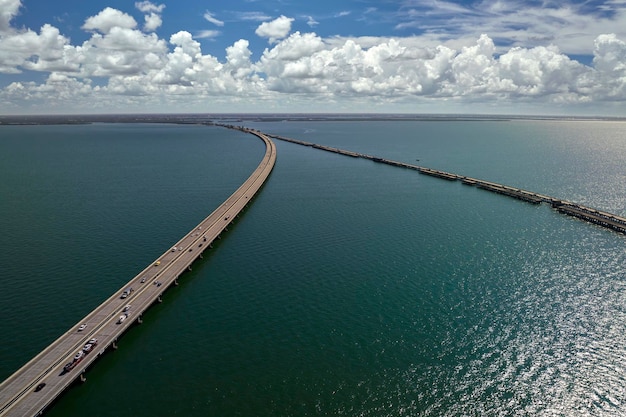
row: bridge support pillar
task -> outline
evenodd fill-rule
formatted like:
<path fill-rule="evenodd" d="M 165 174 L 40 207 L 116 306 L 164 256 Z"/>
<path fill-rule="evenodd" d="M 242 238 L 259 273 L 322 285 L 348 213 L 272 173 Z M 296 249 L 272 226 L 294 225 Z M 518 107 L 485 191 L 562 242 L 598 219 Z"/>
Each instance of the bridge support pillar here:
<path fill-rule="evenodd" d="M 81 373 L 80 376 L 80 380 L 82 383 L 86 382 L 87 379 L 86 378 L 84 375 L 84 373 Z"/>
<path fill-rule="evenodd" d="M 191 265 L 189 265 L 188 268 L 189 271 L 192 271 Z"/>
<path fill-rule="evenodd" d="M 157 299 L 158 302 L 161 303 L 162 303 L 162 294 L 160 294 Z"/>
<path fill-rule="evenodd" d="M 115 350 L 119 349 L 118 348 L 117 341 L 117 339 L 115 339 L 112 344 L 112 348 Z"/>
<path fill-rule="evenodd" d="M 137 319 L 137 322 L 140 324 L 142 324 L 143 320 L 142 321 L 142 317 L 140 314 Z"/>
<path fill-rule="evenodd" d="M 199 256 L 200 259 L 203 259 L 202 253 L 204 252 L 201 252 Z"/>
<path fill-rule="evenodd" d="M 174 281 L 174 285 L 177 286 L 179 285 L 178 281 L 176 278 Z"/>

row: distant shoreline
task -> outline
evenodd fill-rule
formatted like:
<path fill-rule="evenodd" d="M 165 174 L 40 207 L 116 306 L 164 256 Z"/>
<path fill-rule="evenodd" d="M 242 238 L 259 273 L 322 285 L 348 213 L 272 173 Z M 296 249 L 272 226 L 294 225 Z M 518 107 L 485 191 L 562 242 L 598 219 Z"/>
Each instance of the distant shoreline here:
<path fill-rule="evenodd" d="M 225 122 L 234 123 L 247 121 L 258 122 L 280 122 L 351 121 L 427 121 L 431 122 L 478 121 L 507 121 L 518 120 L 541 121 L 626 121 L 626 117 L 574 116 L 543 116 L 487 115 L 476 115 L 424 114 L 280 114 L 251 114 L 230 113 L 220 114 L 202 113 L 192 114 L 134 114 L 70 115 L 20 115 L 0 116 L 0 126 L 7 125 L 62 125 L 104 123 L 162 123 L 185 124 L 202 124 L 211 125 L 217 122 L 221 123 Z"/>

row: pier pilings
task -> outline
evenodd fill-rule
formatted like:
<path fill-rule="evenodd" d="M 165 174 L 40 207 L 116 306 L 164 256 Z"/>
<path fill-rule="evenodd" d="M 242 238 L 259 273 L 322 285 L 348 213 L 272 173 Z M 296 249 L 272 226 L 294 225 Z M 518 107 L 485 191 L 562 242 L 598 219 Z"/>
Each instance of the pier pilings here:
<path fill-rule="evenodd" d="M 377 163 L 415 170 L 422 174 L 450 181 L 461 181 L 464 185 L 477 187 L 477 188 L 537 205 L 546 202 L 559 212 L 618 232 L 626 234 L 626 219 L 611 213 L 601 211 L 581 205 L 564 201 L 553 197 L 501 184 L 425 167 L 392 160 L 376 156 L 344 150 L 328 146 L 303 141 L 276 135 L 267 135 L 273 138 L 317 149 L 349 156 L 367 159 Z"/>

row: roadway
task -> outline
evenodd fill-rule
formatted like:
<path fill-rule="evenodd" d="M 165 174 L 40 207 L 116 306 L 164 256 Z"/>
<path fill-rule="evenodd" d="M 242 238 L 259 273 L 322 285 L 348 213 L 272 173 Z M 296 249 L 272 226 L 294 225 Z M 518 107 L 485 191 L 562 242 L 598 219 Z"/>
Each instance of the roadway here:
<path fill-rule="evenodd" d="M 0 386 L 0 416 L 6 417 L 39 415 L 77 379 L 84 379 L 84 373 L 91 364 L 110 347 L 116 348 L 117 339 L 136 322 L 141 322 L 141 315 L 154 303 L 160 301 L 164 291 L 172 285 L 176 285 L 181 274 L 191 267 L 192 262 L 203 254 L 257 193 L 271 172 L 276 160 L 276 145 L 262 133 L 243 128 L 237 128 L 244 132 L 253 134 L 265 142 L 266 152 L 258 167 L 244 183 L 222 204 L 192 230 L 115 293 L 8 378 Z M 98 345 L 71 370 L 65 373 L 64 368 L 92 337 L 98 340 Z M 127 318 L 120 324 L 119 319 L 126 305 L 130 305 Z M 131 286 L 133 290 L 127 298 L 121 299 L 122 292 Z M 34 387 L 45 382 L 45 387 L 37 392 Z M 83 331 L 78 330 L 81 324 L 87 325 Z"/>

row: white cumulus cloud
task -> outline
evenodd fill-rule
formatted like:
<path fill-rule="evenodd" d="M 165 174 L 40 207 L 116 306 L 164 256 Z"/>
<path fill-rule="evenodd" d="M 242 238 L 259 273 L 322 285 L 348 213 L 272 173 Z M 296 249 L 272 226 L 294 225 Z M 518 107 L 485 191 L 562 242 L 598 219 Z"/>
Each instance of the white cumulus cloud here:
<path fill-rule="evenodd" d="M 135 3 L 135 7 L 139 10 L 144 13 L 156 13 L 160 14 L 164 10 L 165 6 L 164 4 L 156 5 L 149 1 L 140 1 L 142 2 L 137 2 Z"/>
<path fill-rule="evenodd" d="M 149 15 L 145 15 L 145 19 L 144 30 L 147 31 L 154 31 L 162 25 L 162 20 L 161 16 L 155 13 L 150 13 Z"/>
<path fill-rule="evenodd" d="M 278 40 L 285 38 L 291 30 L 291 25 L 294 20 L 293 18 L 289 18 L 283 15 L 274 20 L 269 22 L 264 22 L 257 28 L 255 32 L 258 36 L 263 37 L 268 39 L 270 43 L 274 43 Z"/>
<path fill-rule="evenodd" d="M 3 32 L 11 30 L 10 21 L 16 16 L 21 6 L 21 0 L 0 0 L 0 33 Z"/>
<path fill-rule="evenodd" d="M 131 16 L 119 10 L 107 8 L 86 20 L 83 29 L 90 32 L 86 41 L 75 45 L 54 26 L 45 23 L 38 31 L 12 27 L 11 22 L 19 11 L 20 1 L 0 0 L 4 29 L 0 31 L 0 70 L 9 80 L 12 74 L 28 71 L 44 72 L 48 77 L 41 82 L 13 79 L 0 88 L 0 104 L 12 111 L 53 105 L 65 111 L 107 111 L 97 106 L 109 106 L 107 110 L 167 111 L 168 107 L 154 108 L 149 106 L 172 106 L 178 111 L 238 109 L 265 110 L 285 103 L 287 109 L 307 110 L 314 104 L 320 109 L 332 111 L 334 105 L 358 111 L 401 107 L 405 111 L 412 111 L 417 103 L 454 102 L 473 111 L 480 105 L 514 109 L 521 104 L 545 113 L 564 106 L 605 105 L 618 110 L 626 99 L 626 41 L 617 34 L 601 34 L 587 46 L 594 59 L 591 65 L 584 65 L 564 54 L 560 48 L 550 43 L 528 47 L 516 46 L 498 48 L 492 37 L 478 34 L 471 41 L 461 40 L 444 44 L 428 37 L 401 37 L 325 38 L 313 33 L 290 32 L 293 19 L 283 16 L 258 26 L 256 34 L 269 40 L 270 45 L 255 59 L 248 40 L 241 38 L 226 48 L 220 58 L 203 51 L 199 39 L 217 36 L 219 31 L 190 32 L 180 31 L 164 39 L 150 29 L 160 26 L 160 7 L 148 2 L 139 3 L 137 8 L 148 16 L 157 15 L 159 19 L 145 25 L 143 32 Z"/>
<path fill-rule="evenodd" d="M 110 32 L 113 27 L 132 29 L 136 27 L 137 23 L 133 17 L 116 9 L 108 7 L 96 15 L 88 18 L 82 27 L 83 29 L 91 31 L 98 31 L 104 34 L 106 34 Z"/>
<path fill-rule="evenodd" d="M 16 74 L 22 72 L 22 68 L 40 71 L 66 70 L 71 71 L 77 70 L 80 64 L 72 57 L 73 47 L 69 45 L 69 39 L 61 35 L 58 29 L 46 23 L 40 30 L 39 34 L 31 30 L 21 31 L 10 31 L 6 33 L 0 34 L 0 73 Z"/>

